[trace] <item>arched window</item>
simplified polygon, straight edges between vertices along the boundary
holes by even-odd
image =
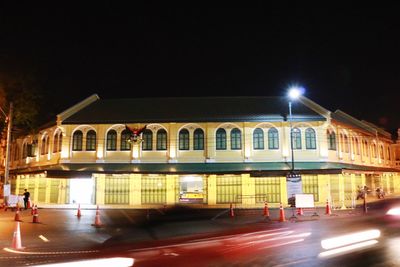
[[[365,156],[369,156],[369,149],[367,140],[364,140],[364,152]]]
[[[107,134],[107,144],[106,149],[109,151],[114,151],[116,150],[117,138],[117,133],[116,131],[112,129],[113,130],[109,130]]]
[[[58,140],[59,136],[58,132],[54,135],[53,144],[53,153],[59,152],[58,151],[58,143],[59,145]]]
[[[19,160],[19,147],[17,143],[16,142],[14,146],[15,148],[14,155],[14,159],[12,160],[17,161]]]
[[[73,139],[72,150],[75,151],[82,151],[82,145],[83,135],[82,131],[78,130],[76,131],[75,131],[73,135]]]
[[[146,150],[147,151],[152,150],[152,146],[153,138],[152,140],[153,135],[152,131],[148,129],[145,129],[143,132],[143,139],[142,146],[142,150]]]
[[[256,128],[253,133],[253,149],[256,150],[263,150],[264,148],[264,133],[262,129],[260,128]]]
[[[48,135],[46,139],[45,153],[48,154],[49,152],[50,143],[50,139]]]
[[[131,144],[129,140],[129,139],[131,135],[130,131],[126,129],[124,129],[121,133],[121,140],[120,149],[123,151],[127,151],[131,150]]]
[[[349,143],[347,135],[344,135],[343,138],[343,150],[345,153],[349,153]]]
[[[384,157],[384,148],[382,144],[380,147],[380,153],[379,151],[380,157],[383,161]]]
[[[186,129],[182,129],[179,133],[179,150],[189,150],[189,131]]]
[[[357,138],[352,139],[354,140],[354,151],[356,155],[360,155],[360,151],[359,142]]]
[[[44,135],[46,136],[43,136],[41,142],[42,140],[41,147],[41,155],[44,155],[48,153],[48,146],[49,142],[48,139],[48,135]]]
[[[28,147],[27,143],[24,143],[23,146],[23,159],[26,159],[28,155]]]
[[[221,128],[219,128],[216,133],[216,150],[226,150],[226,133],[225,129]]]
[[[328,149],[331,150],[335,150],[337,149],[336,142],[336,136],[335,132],[332,131],[332,132],[328,130],[327,133],[328,145]]]
[[[167,150],[167,133],[165,129],[161,129],[157,131],[157,145],[156,149],[159,150]]]
[[[96,132],[93,130],[91,130],[87,132],[86,141],[86,150],[88,151],[92,151],[96,150]]]
[[[389,162],[391,159],[391,154],[390,147],[387,148],[387,154]]]
[[[193,149],[196,150],[204,150],[204,133],[202,129],[199,128],[194,131],[193,142]]]
[[[376,158],[377,156],[376,145],[374,144],[372,144],[372,157]]]
[[[279,137],[278,130],[275,128],[270,128],[268,131],[268,148],[271,149],[279,149]]]
[[[233,128],[231,132],[231,150],[240,150],[241,148],[241,131],[237,128]]]
[[[292,148],[295,149],[300,149],[302,148],[301,139],[301,133],[300,129],[296,128],[293,128],[291,133],[292,137]]]
[[[56,153],[61,151],[62,147],[62,133],[63,132],[59,131],[55,133],[53,143],[53,153]]]
[[[59,133],[58,144],[58,152],[61,152],[62,150],[62,142],[63,136],[62,132]]]
[[[311,128],[307,128],[305,131],[305,137],[306,145],[306,149],[316,149],[316,137],[315,130]]]

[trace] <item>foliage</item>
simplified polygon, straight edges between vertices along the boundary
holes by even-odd
[[[10,103],[11,101],[14,107],[13,112],[13,124],[16,129],[23,129],[31,131],[37,127],[37,119],[39,112],[39,103],[40,97],[38,84],[33,75],[27,74],[20,74],[0,73],[0,107],[6,112],[8,112]],[[0,121],[4,121],[4,116],[0,116],[1,117]],[[0,127],[4,127],[4,123],[1,125],[0,123]]]

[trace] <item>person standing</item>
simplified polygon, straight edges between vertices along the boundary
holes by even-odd
[[[24,194],[23,192],[24,198],[24,205],[25,209],[27,209],[27,205],[29,200],[30,194],[27,190],[28,189],[24,189]]]

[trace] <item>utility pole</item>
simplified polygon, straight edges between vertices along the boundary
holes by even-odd
[[[11,101],[10,106],[9,113],[7,121],[8,121],[7,136],[6,152],[5,165],[4,185],[8,184],[9,176],[9,170],[10,154],[11,138],[12,122],[13,108],[13,104]]]

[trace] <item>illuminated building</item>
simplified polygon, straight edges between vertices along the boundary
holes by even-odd
[[[358,186],[381,187],[388,193],[400,193],[400,175],[396,167],[391,134],[367,122],[358,120],[339,110],[331,112],[302,95],[293,105],[292,127],[289,127],[287,101],[284,97],[201,97],[185,98],[101,99],[95,94],[59,114],[53,124],[45,127],[35,136],[19,136],[12,145],[11,175],[12,193],[20,193],[27,187],[35,204],[46,203],[62,204],[71,203],[84,203],[138,207],[149,205],[169,205],[177,203],[195,203],[210,207],[220,207],[235,203],[244,207],[263,206],[265,201],[276,207],[281,202],[287,205],[286,175],[291,168],[290,128],[292,128],[295,158],[294,167],[302,176],[303,192],[313,194],[316,205],[325,205],[327,199],[331,199],[334,207],[348,207],[352,205]],[[142,142],[127,142],[129,135],[124,125],[134,128],[146,127],[141,136]]]

